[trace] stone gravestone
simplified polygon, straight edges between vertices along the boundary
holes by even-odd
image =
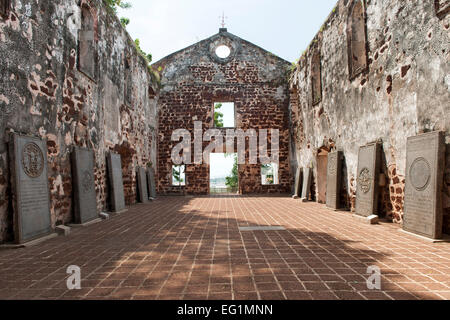
[[[302,170],[299,166],[299,168],[297,168],[295,179],[295,185],[293,198],[296,199],[300,198],[301,194],[301,190],[302,182],[301,180],[302,176]]]
[[[110,185],[111,203],[111,208],[113,212],[121,212],[125,210],[125,204],[124,191],[122,171],[121,158],[120,154],[110,152],[107,157],[109,176]]]
[[[15,243],[21,244],[49,235],[52,231],[51,223],[49,191],[48,183],[46,142],[40,139],[12,134],[10,144],[11,175],[14,213],[14,223]]]
[[[309,201],[310,195],[311,184],[312,178],[312,169],[310,168],[304,168],[303,171],[303,182],[302,197],[301,197],[303,202],[305,202]]]
[[[139,202],[143,203],[147,203],[149,200],[148,188],[147,181],[147,174],[145,169],[141,167],[138,167],[137,174],[138,193],[139,197]]]
[[[99,218],[97,207],[97,202],[95,186],[94,169],[94,152],[91,150],[75,147],[72,153],[73,176],[74,192],[75,224],[84,224]]]
[[[443,224],[442,192],[444,178],[445,162],[445,136],[443,132],[434,132],[408,138],[407,147],[407,156],[406,175],[405,198],[404,230],[434,239],[438,239],[442,238]]]
[[[342,151],[337,151],[328,154],[327,182],[327,186],[326,203],[327,207],[336,210],[340,208],[340,194],[341,190],[342,158]]]
[[[148,184],[148,188],[150,196],[150,198],[155,199],[156,199],[157,195],[156,188],[156,184],[155,173],[153,168],[149,168],[147,171]]]
[[[381,143],[372,143],[360,148],[359,152],[358,163],[357,180],[356,203],[355,213],[360,216],[367,217],[374,215],[378,215],[378,204],[379,182],[379,177],[381,161]]]

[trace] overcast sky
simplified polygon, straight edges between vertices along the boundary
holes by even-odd
[[[265,49],[291,62],[299,58],[336,4],[338,0],[188,0],[128,0],[134,7],[126,10],[120,10],[119,15],[130,18],[131,22],[127,29],[132,37],[140,39],[142,50],[153,54],[153,63],[170,54],[216,34],[220,26],[220,16],[225,12],[228,31]]]

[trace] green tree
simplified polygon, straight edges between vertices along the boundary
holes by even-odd
[[[145,53],[141,48],[140,45],[140,41],[141,40],[137,39],[135,41],[135,46],[138,52],[147,60],[147,61],[149,65],[152,61],[152,55],[150,54]]]
[[[129,18],[125,18],[124,17],[120,18],[121,23],[124,28],[126,28],[126,26],[130,23],[130,19]]]
[[[121,0],[105,0],[106,4],[117,14],[118,8],[124,9],[128,9],[132,7],[131,3]]]
[[[230,176],[226,177],[226,186],[230,188],[235,190],[237,189],[239,185],[238,172],[238,157],[235,153],[234,155],[230,154],[226,154],[226,157],[233,156],[234,158],[234,163],[232,171]]]
[[[221,112],[220,111],[223,105],[221,104],[223,103],[216,103],[214,109],[215,107],[214,118],[214,126],[217,128],[223,128],[224,126],[224,114]]]
[[[173,179],[176,185],[181,185],[184,181],[181,176],[181,166],[173,166],[172,173]]]

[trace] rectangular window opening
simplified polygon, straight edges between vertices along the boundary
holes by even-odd
[[[271,163],[266,165],[262,165],[261,170],[262,185],[279,185],[279,168],[278,164],[274,163]]]
[[[232,102],[215,102],[214,105],[214,127],[217,128],[235,128],[236,124],[235,123],[235,104]]]
[[[186,185],[185,166],[186,165],[174,165],[172,168],[172,185],[175,186],[184,186]]]

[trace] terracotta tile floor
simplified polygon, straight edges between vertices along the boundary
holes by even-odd
[[[398,226],[390,224],[371,226],[359,223],[349,213],[328,211],[323,205],[312,203],[305,204],[287,197],[220,197],[178,198],[159,198],[151,204],[134,206],[128,212],[87,228],[75,229],[69,237],[55,238],[35,247],[16,250],[0,251],[0,299],[245,299],[450,299],[450,244],[435,244],[401,233]],[[82,274],[82,290],[68,291],[66,284],[66,268],[71,265],[80,266]],[[366,284],[367,266],[377,265],[382,270],[382,290],[369,290]],[[287,231],[259,231],[239,232],[240,226],[284,226]]]

